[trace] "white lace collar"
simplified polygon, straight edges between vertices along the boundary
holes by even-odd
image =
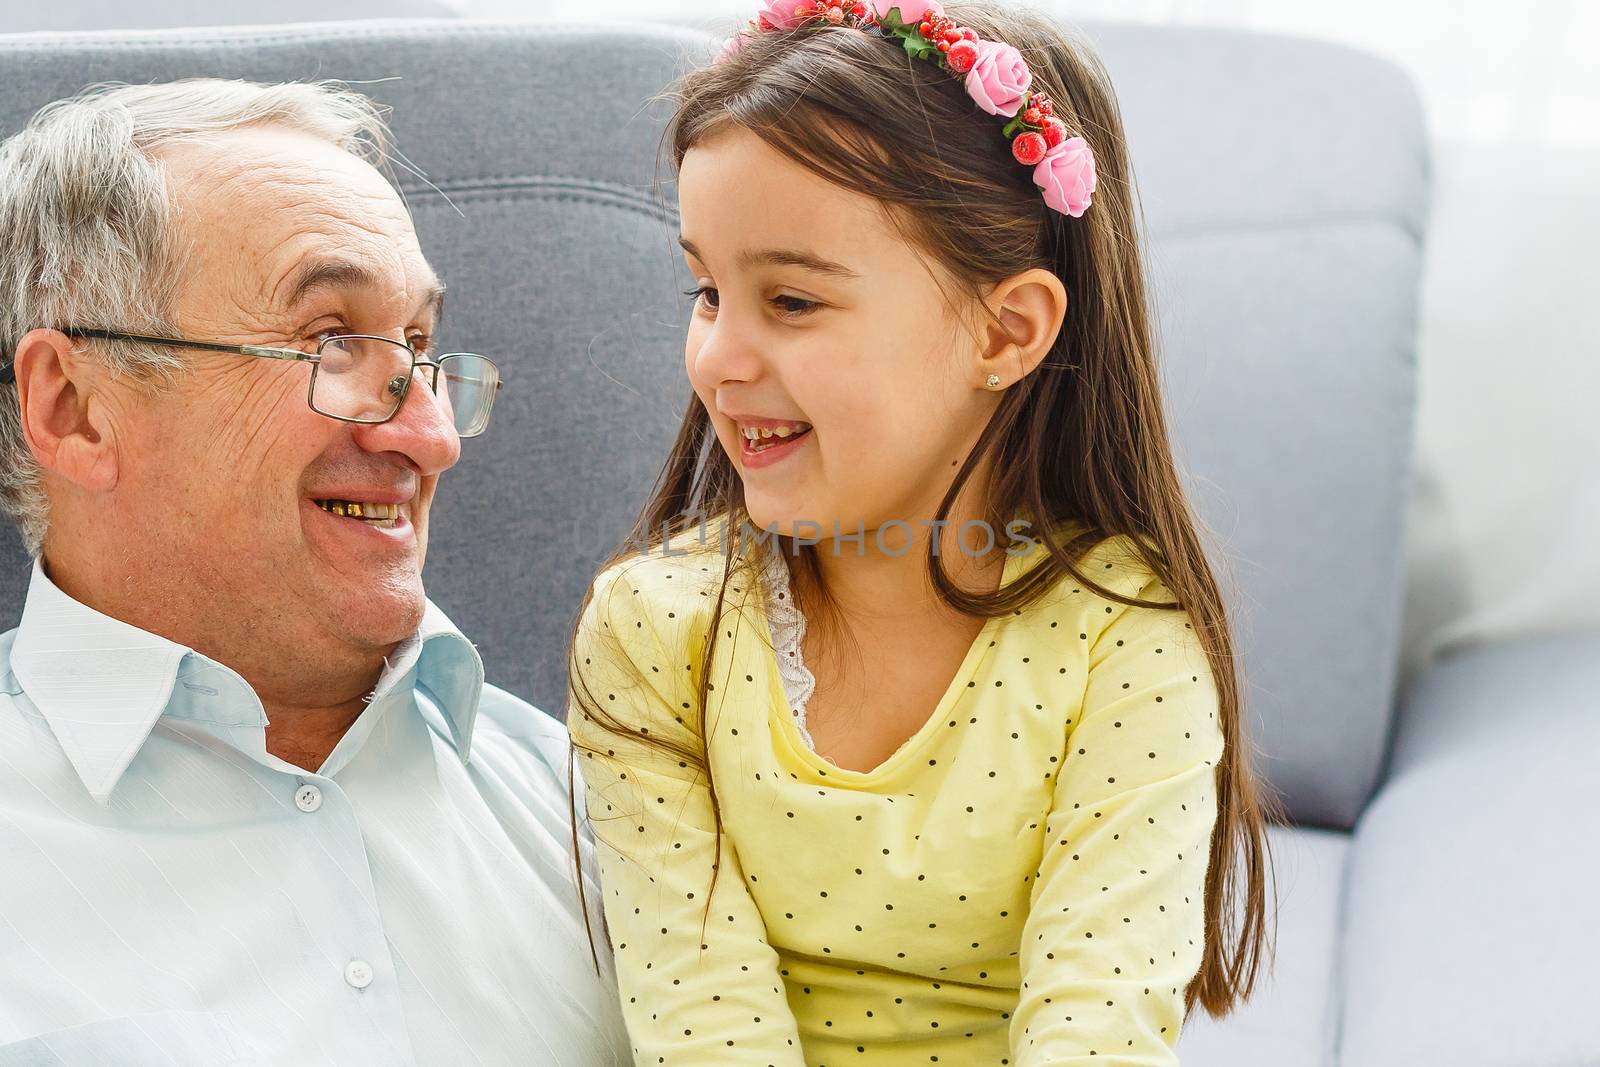
[[[789,567],[778,540],[773,539],[763,560],[762,579],[766,614],[780,674],[795,726],[809,748],[816,749],[806,726],[806,706],[815,688],[815,678],[803,661],[802,644],[806,631],[806,619],[796,604],[791,589]]]

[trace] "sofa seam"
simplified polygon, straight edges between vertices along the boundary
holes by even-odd
[[[1329,1002],[1326,1006],[1329,1021],[1323,1054],[1325,1067],[1341,1067],[1343,1053],[1346,1005],[1349,903],[1354,867],[1357,860],[1357,833],[1360,823],[1359,815],[1348,833],[1348,843],[1339,885],[1336,930],[1336,946],[1330,977]]]
[[[676,215],[676,210],[671,205],[653,198],[642,187],[575,176],[537,175],[507,175],[470,178],[443,179],[437,182],[403,182],[396,186],[403,194],[456,193],[467,195],[482,193],[524,191],[538,192],[542,191],[596,194],[622,201],[663,215]]]
[[[1178,227],[1164,231],[1158,227],[1151,227],[1148,232],[1152,241],[1192,241],[1215,237],[1234,237],[1242,235],[1353,229],[1365,226],[1376,226],[1400,231],[1420,250],[1422,246],[1422,237],[1418,228],[1396,215],[1381,213],[1367,215],[1335,215],[1255,222],[1243,221],[1236,223],[1188,228]]]
[[[521,185],[546,186],[571,186],[580,188],[600,190],[643,199],[644,194],[640,186],[575,175],[519,173],[515,174],[451,177],[426,184],[402,183],[405,188],[423,190],[433,187],[467,189],[477,187],[503,187]]]
[[[464,203],[510,204],[543,201],[562,203],[579,203],[612,207],[656,222],[672,222],[677,214],[663,212],[645,204],[620,198],[589,194],[577,190],[561,191],[533,188],[475,191],[458,189],[454,194]],[[431,202],[420,206],[439,207],[448,205]],[[448,197],[450,190],[443,190]]]

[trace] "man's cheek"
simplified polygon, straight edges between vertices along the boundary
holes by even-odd
[[[429,520],[431,513],[431,504],[437,489],[438,477],[423,478],[413,509],[412,520],[417,541],[418,559],[417,565],[419,573],[424,565],[428,544]]]
[[[419,527],[424,525],[431,511],[431,504],[437,489],[438,475],[421,478],[413,514]]]

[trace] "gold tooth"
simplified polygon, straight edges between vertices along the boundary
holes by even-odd
[[[398,506],[391,504],[374,504],[364,505],[358,502],[318,501],[318,506],[329,513],[347,517],[368,518],[379,520],[391,520],[398,517]]]

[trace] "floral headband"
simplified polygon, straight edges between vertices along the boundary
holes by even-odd
[[[1093,154],[1082,136],[1068,136],[1067,126],[1053,116],[1053,104],[1045,94],[1028,92],[1032,73],[1016,47],[984,39],[945,16],[939,0],[764,0],[757,18],[727,41],[713,63],[730,58],[754,33],[847,24],[888,39],[898,39],[911,57],[933,61],[957,77],[978,106],[987,113],[1011,119],[1003,130],[1017,162],[1033,167],[1033,179],[1049,208],[1074,218],[1081,217],[1090,205],[1096,181]],[[909,5],[923,10],[919,21],[906,22],[903,12]]]

